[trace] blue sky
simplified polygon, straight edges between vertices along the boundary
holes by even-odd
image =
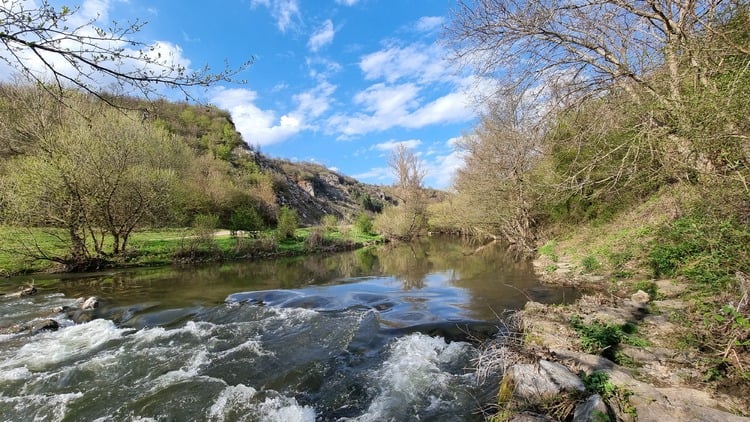
[[[448,21],[452,0],[227,0],[218,2],[158,0],[88,0],[82,2],[81,13],[99,17],[101,22],[139,18],[148,23],[138,35],[140,41],[156,43],[194,70],[207,64],[218,70],[222,69],[226,60],[232,68],[253,57],[254,63],[236,78],[246,80],[246,84],[221,84],[201,93],[202,99],[230,111],[238,129],[247,143],[274,157],[316,162],[367,183],[390,184],[393,180],[385,162],[395,144],[404,143],[416,150],[428,169],[426,185],[446,189],[455,170],[462,163],[460,153],[453,148],[458,137],[470,130],[476,118],[471,92],[487,85],[460,71],[447,60],[449,52],[439,41],[442,28]]]

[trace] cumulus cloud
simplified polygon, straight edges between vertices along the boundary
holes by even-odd
[[[450,187],[453,183],[456,172],[465,165],[465,152],[458,150],[454,150],[449,153],[435,156],[434,159],[425,163],[426,170],[425,185],[439,189],[445,189]]]
[[[365,172],[353,175],[354,179],[361,180],[367,182],[381,184],[391,183],[395,178],[392,170],[388,167],[376,167],[372,168]]]
[[[336,86],[324,81],[315,87],[292,96],[292,100],[297,105],[294,109],[278,117],[278,112],[263,109],[256,104],[259,98],[257,92],[246,89],[229,89],[221,87],[217,88],[213,91],[211,101],[218,106],[229,111],[238,130],[248,144],[263,146],[280,143],[305,130],[313,130],[317,128],[315,120],[329,109]]]
[[[336,0],[336,3],[341,4],[348,6],[351,6],[356,4],[360,0]]]
[[[314,88],[296,95],[293,97],[297,104],[297,113],[308,118],[318,118],[330,109],[333,94],[337,87],[325,81]]]
[[[287,114],[277,118],[275,112],[271,110],[263,110],[255,104],[258,98],[257,92],[250,90],[238,88],[234,89],[218,88],[212,94],[212,102],[218,106],[230,112],[237,129],[243,136],[244,141],[251,145],[265,146],[280,142],[302,131],[302,122],[295,116]]]
[[[334,38],[335,32],[332,20],[328,19],[323,24],[318,30],[313,33],[308,42],[308,46],[312,52],[316,52],[325,46],[331,44]]]

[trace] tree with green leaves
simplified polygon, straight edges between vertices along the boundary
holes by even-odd
[[[5,220],[26,226],[64,227],[70,252],[67,257],[44,257],[60,261],[74,268],[84,268],[91,262],[95,262],[125,253],[129,238],[134,229],[164,218],[175,198],[176,188],[190,162],[190,154],[184,143],[160,129],[148,124],[139,122],[135,116],[90,102],[80,97],[74,109],[100,115],[97,119],[86,119],[81,112],[64,109],[66,124],[39,136],[35,150],[10,160],[6,165],[2,188]]]

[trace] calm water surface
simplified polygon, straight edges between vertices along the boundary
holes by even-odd
[[[454,239],[431,238],[419,243],[366,249],[344,254],[177,269],[168,268],[37,278],[38,296],[0,299],[0,328],[53,318],[61,324],[59,331],[0,335],[0,420],[88,420],[333,421],[482,420],[477,411],[494,392],[495,380],[478,380],[472,365],[480,346],[469,338],[491,339],[497,332],[498,314],[521,307],[528,299],[555,303],[572,301],[578,295],[572,290],[540,285],[527,262],[517,262],[499,246],[483,248]],[[74,306],[76,297],[101,297],[101,306],[92,312],[52,313],[53,307]],[[13,292],[24,278],[1,282],[0,291]]]

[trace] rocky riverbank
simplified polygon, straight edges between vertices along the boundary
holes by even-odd
[[[702,381],[702,375],[695,364],[699,356],[689,348],[681,347],[676,335],[678,331],[674,316],[686,312],[687,302],[683,300],[684,288],[671,280],[653,280],[651,294],[641,290],[629,295],[607,290],[603,277],[580,275],[564,263],[558,263],[556,272],[545,271],[549,264],[539,260],[534,264],[548,282],[580,285],[589,292],[574,304],[554,306],[530,302],[514,318],[513,327],[518,334],[513,341],[495,350],[494,357],[504,362],[499,365],[503,373],[498,399],[498,411],[493,418],[498,421],[546,421],[563,420],[588,421],[750,421],[750,399],[745,393],[748,387],[721,391]]]

